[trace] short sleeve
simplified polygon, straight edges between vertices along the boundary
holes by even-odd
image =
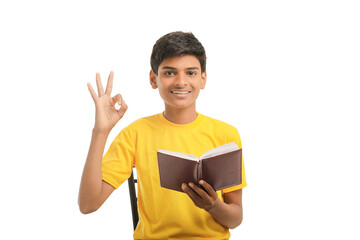
[[[124,128],[118,135],[111,144],[108,150],[104,156],[102,160],[102,179],[117,189],[121,184],[129,178],[132,172],[134,164],[135,154],[135,147],[136,145],[131,136],[130,132],[128,128]]]
[[[221,193],[226,193],[231,192],[236,190],[241,189],[247,186],[247,184],[245,174],[244,159],[242,155],[242,183],[239,185],[238,185],[231,187],[220,190],[223,192]],[[237,144],[239,148],[242,148],[242,144],[241,141],[240,136],[236,128],[235,127],[235,131],[233,137],[231,141],[233,141]]]

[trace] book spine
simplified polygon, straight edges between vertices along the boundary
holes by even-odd
[[[197,180],[198,174],[198,164],[197,162],[193,171],[193,179],[196,180]]]
[[[202,160],[200,160],[197,165],[197,176],[196,180],[197,180],[196,184],[200,183],[199,182],[202,178]]]

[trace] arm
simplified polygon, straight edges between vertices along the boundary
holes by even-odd
[[[96,107],[96,111],[95,126],[93,130],[90,146],[80,185],[78,202],[81,213],[90,213],[96,211],[101,206],[114,190],[114,187],[102,180],[102,158],[107,138],[114,125],[122,118],[128,107],[122,99],[121,95],[119,94],[111,98],[111,94],[113,78],[113,72],[111,72],[109,76],[105,94],[102,86],[100,76],[97,72],[96,79],[99,95],[97,96],[90,83],[88,83],[88,87]],[[115,103],[119,103],[121,107],[119,110],[116,110]]]
[[[242,189],[240,189],[235,191],[227,193],[224,194],[224,202],[218,199],[215,201],[214,205],[207,210],[219,223],[230,228],[231,229],[233,229],[240,225],[243,219],[242,198]]]
[[[224,203],[218,198],[217,194],[214,190],[209,184],[204,181],[200,181],[200,184],[207,190],[205,191],[203,190],[196,185],[192,183],[187,184],[183,183],[183,189],[189,196],[197,207],[201,208],[207,211],[216,221],[225,226],[231,229],[235,228],[241,224],[243,218],[242,203],[242,189],[227,193],[224,194]]]
[[[88,155],[84,168],[81,182],[80,186],[78,202],[80,210],[84,214],[93,212],[97,210],[105,201],[111,194],[114,191],[114,187],[107,183],[102,180],[102,158],[106,141],[107,139],[108,133],[98,131],[94,129],[93,132]]]

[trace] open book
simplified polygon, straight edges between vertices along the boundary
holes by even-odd
[[[181,187],[182,183],[187,183],[192,182],[200,187],[199,182],[202,179],[211,185],[215,191],[237,185],[242,183],[242,149],[239,148],[234,141],[230,143],[226,144],[212,149],[203,154],[200,158],[190,154],[165,150],[159,150],[157,153],[160,178],[160,183],[162,187],[178,191],[183,192]]]

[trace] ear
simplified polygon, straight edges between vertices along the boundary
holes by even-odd
[[[206,84],[207,76],[206,71],[205,70],[201,75],[201,85],[200,89],[204,89]]]
[[[157,84],[156,79],[157,81],[157,75],[152,71],[154,70],[151,70],[149,75],[150,79],[150,83],[153,89],[156,89],[158,87]]]

